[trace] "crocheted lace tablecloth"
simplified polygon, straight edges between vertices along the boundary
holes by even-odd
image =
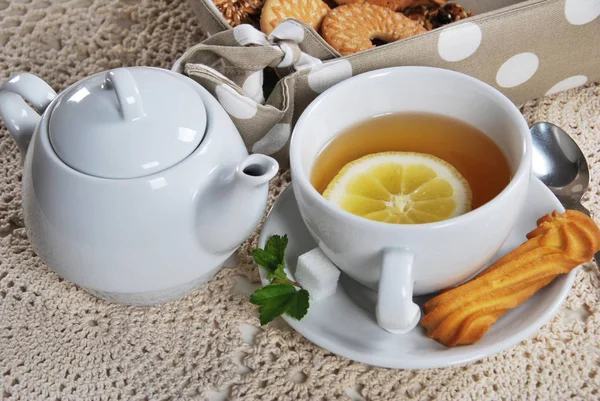
[[[0,139],[0,398],[10,400],[35,400],[131,399],[136,400],[183,399],[211,400],[242,399],[279,400],[316,399],[376,400],[399,399],[429,400],[600,399],[600,277],[594,264],[588,263],[578,272],[576,283],[560,312],[542,329],[522,343],[483,361],[453,368],[424,370],[396,370],[375,368],[338,357],[310,343],[279,319],[260,329],[255,306],[248,303],[248,294],[257,286],[258,274],[249,254],[257,239],[255,234],[237,251],[237,266],[222,269],[209,283],[180,301],[154,307],[132,307],[100,301],[54,274],[34,255],[25,233],[21,208],[19,155],[16,144],[2,127]],[[154,65],[168,68],[186,48],[202,40],[202,32],[185,1],[145,0],[102,1],[88,0],[0,0],[0,77],[2,81],[15,71],[33,71],[59,90],[89,74],[122,65]],[[521,108],[529,123],[548,120],[564,128],[584,150],[592,167],[593,188],[584,199],[595,216],[600,216],[600,151],[600,86],[591,85],[527,103]],[[272,182],[271,203],[290,181],[286,171]]]

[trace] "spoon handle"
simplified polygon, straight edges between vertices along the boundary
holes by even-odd
[[[579,211],[585,214],[589,217],[591,217],[589,210],[580,203],[579,202],[569,203],[564,202],[563,204],[566,209],[570,209]]]
[[[589,217],[591,217],[591,215],[588,209],[584,207],[581,203],[577,202],[576,203],[570,204],[563,203],[563,204],[567,209],[571,209],[579,211],[585,214]],[[598,252],[594,254],[594,261],[596,262],[596,266],[600,268],[600,252]]]

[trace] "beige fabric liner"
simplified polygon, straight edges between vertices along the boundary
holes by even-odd
[[[280,320],[266,327],[256,328],[258,321],[254,306],[249,303],[247,293],[257,286],[258,276],[249,254],[256,241],[256,234],[239,249],[239,266],[224,269],[206,285],[180,301],[161,306],[145,308],[106,303],[95,298],[54,274],[33,254],[25,234],[20,203],[20,171],[18,149],[3,127],[0,136],[0,398],[10,400],[59,399],[63,400],[104,399],[160,400],[165,399],[253,399],[272,400],[319,399],[376,400],[399,399],[430,400],[599,399],[600,377],[600,275],[591,262],[578,272],[576,283],[562,309],[552,321],[526,341],[484,361],[454,368],[415,371],[372,368],[334,355],[310,343]],[[188,47],[202,39],[202,31],[185,2],[160,0],[95,1],[91,0],[0,0],[0,73],[2,80],[20,69],[38,74],[58,90],[92,73],[123,65],[150,65],[168,67]],[[527,103],[522,109],[529,123],[548,120],[565,128],[584,150],[592,166],[593,188],[585,198],[595,215],[600,217],[600,154],[598,150],[600,130],[600,86],[589,86]],[[271,203],[289,181],[289,173],[284,173],[272,184]]]

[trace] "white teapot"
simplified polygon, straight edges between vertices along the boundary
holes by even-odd
[[[15,74],[0,89],[0,114],[19,147],[23,161],[22,200],[27,234],[35,252],[56,273],[103,298],[131,304],[153,304],[178,298],[207,281],[257,226],[266,208],[269,181],[278,171],[278,163],[268,156],[248,153],[238,131],[225,111],[211,94],[190,78],[167,70],[149,67],[129,67],[98,73],[74,84],[58,95],[44,81],[28,73]],[[23,98],[28,100],[42,116],[26,104]]]

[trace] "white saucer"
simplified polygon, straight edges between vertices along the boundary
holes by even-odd
[[[566,297],[574,281],[575,275],[575,269],[570,274],[560,276],[522,305],[505,313],[492,327],[480,341],[473,345],[448,348],[425,336],[423,329],[419,326],[408,334],[396,335],[386,332],[377,325],[375,319],[375,296],[373,292],[342,274],[335,294],[318,302],[311,302],[307,315],[300,322],[286,315],[282,316],[289,325],[310,341],[331,352],[353,360],[380,367],[413,369],[443,367],[475,361],[495,354],[529,337],[552,318]],[[259,246],[263,248],[269,236],[288,234],[289,242],[286,252],[286,263],[289,275],[295,271],[298,256],[316,247],[300,216],[291,185],[281,195],[270,212],[259,237]],[[539,180],[532,178],[525,207],[508,239],[491,262],[526,241],[525,235],[536,226],[536,220],[544,214],[557,210],[561,213],[565,210],[554,196]],[[263,285],[267,284],[262,267],[260,272]],[[424,297],[415,301],[421,305],[425,301]]]

